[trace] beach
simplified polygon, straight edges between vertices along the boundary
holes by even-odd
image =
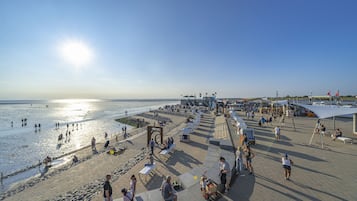
[[[113,180],[126,173],[138,163],[142,162],[147,155],[146,140],[146,128],[139,128],[127,132],[131,133],[128,139],[117,142],[112,137],[111,141],[116,145],[125,146],[127,149],[120,156],[113,156],[106,153],[103,147],[103,143],[97,143],[99,154],[93,154],[90,146],[74,153],[81,162],[71,167],[69,164],[68,166],[51,169],[41,178],[33,178],[28,181],[19,183],[9,191],[13,195],[4,200],[27,200],[30,196],[32,200],[60,200],[68,194],[78,194],[82,196],[86,195],[88,197],[78,197],[70,199],[84,199],[88,200],[101,191],[104,175],[113,173]],[[173,121],[164,127],[164,132],[168,132],[171,135],[177,134],[184,125],[187,117],[183,116],[160,114],[160,116],[165,116]],[[144,118],[146,122],[150,122],[151,125],[157,124],[156,120]],[[131,117],[143,119],[143,116],[135,116]],[[76,193],[74,189],[81,191],[81,193]]]
[[[98,144],[99,154],[93,155],[89,147],[76,153],[80,160],[85,160],[63,171],[54,170],[54,174],[49,173],[32,186],[20,187],[15,187],[19,192],[12,195],[7,195],[4,200],[91,200],[98,201],[103,200],[103,186],[105,174],[112,174],[113,198],[117,201],[122,199],[121,188],[129,188],[130,175],[135,175],[138,180],[136,194],[138,200],[153,200],[151,199],[144,199],[147,194],[154,194],[160,196],[159,188],[165,175],[172,175],[173,181],[180,180],[183,175],[191,175],[192,184],[186,187],[178,193],[179,200],[192,200],[199,201],[204,200],[199,190],[198,178],[207,171],[212,172],[216,176],[216,165],[220,154],[229,153],[234,156],[233,151],[224,151],[215,145],[209,143],[209,139],[228,141],[232,140],[235,147],[239,147],[239,139],[236,134],[235,122],[231,119],[222,116],[215,116],[209,112],[205,114],[199,125],[190,136],[190,142],[180,142],[179,138],[182,128],[186,127],[187,116],[179,114],[158,111],[157,114],[162,117],[168,118],[173,121],[164,126],[164,137],[172,136],[175,140],[176,144],[175,152],[167,157],[160,156],[158,147],[155,148],[154,160],[157,165],[153,175],[139,175],[138,173],[148,161],[147,157],[149,151],[146,145],[146,129],[131,130],[136,134],[118,143],[121,147],[125,142],[127,149],[117,156],[109,155],[100,147],[104,144]],[[248,175],[245,169],[233,179],[231,190],[223,195],[223,200],[259,200],[263,197],[268,200],[353,200],[357,198],[354,190],[356,155],[356,145],[332,140],[328,135],[324,136],[324,148],[321,148],[321,140],[320,136],[314,136],[311,146],[309,143],[317,118],[304,117],[286,118],[284,124],[280,124],[278,119],[269,124],[258,125],[259,114],[253,119],[247,119],[244,112],[237,113],[242,117],[249,127],[255,129],[256,145],[251,146],[256,155],[253,162],[255,176]],[[330,119],[320,121],[327,127],[328,132],[333,132],[334,125],[343,130],[344,135],[356,141],[356,137],[352,133],[351,119],[337,118],[335,123]],[[282,174],[280,157],[286,153],[294,160],[293,172],[291,181],[284,181]],[[133,116],[133,118],[143,118],[152,125],[156,124],[157,120],[143,117],[155,116],[152,111],[143,115]],[[281,141],[275,141],[273,130],[276,125],[281,125]],[[227,157],[232,165],[232,158]]]

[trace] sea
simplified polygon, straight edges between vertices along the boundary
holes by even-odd
[[[43,160],[46,156],[57,157],[82,148],[89,145],[92,137],[96,138],[98,142],[105,141],[104,134],[107,133],[109,137],[122,132],[122,127],[126,126],[114,120],[116,119],[141,113],[157,109],[166,105],[172,105],[179,104],[179,101],[171,100],[111,100],[89,99],[62,99],[58,100],[12,100],[0,101],[0,173],[4,176],[26,169]],[[33,168],[29,170],[2,180],[0,192],[5,191],[10,185],[28,178],[38,173],[38,168]],[[59,147],[58,140],[58,136],[63,133],[64,140]],[[65,133],[70,131],[71,135],[66,137]],[[59,122],[59,126],[55,125]]]

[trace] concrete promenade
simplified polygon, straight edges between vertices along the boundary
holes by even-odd
[[[173,153],[169,158],[167,166],[154,171],[155,175],[149,181],[151,188],[147,188],[148,190],[138,194],[135,196],[135,200],[143,200],[158,201],[162,200],[161,193],[159,190],[159,183],[161,185],[162,177],[168,174],[173,176],[179,180],[184,188],[184,190],[178,192],[178,200],[182,200],[205,201],[200,191],[199,180],[202,174],[204,174],[219,183],[218,172],[219,174],[219,157],[224,156],[229,162],[232,168],[234,164],[234,155],[232,151],[223,149],[218,145],[210,144],[210,140],[214,140],[216,142],[223,142],[223,146],[231,148],[231,143],[226,122],[224,116],[216,117],[210,114],[203,114],[199,126],[190,134],[191,141],[186,143],[179,142],[177,146],[178,153]],[[189,154],[193,158],[197,158],[197,161],[203,161],[188,169],[176,165],[182,161],[181,154]],[[173,163],[176,167],[171,167],[172,161],[176,161],[179,160],[181,161]],[[122,197],[118,199],[114,201],[122,201]],[[160,179],[154,179],[159,176]],[[201,149],[197,149],[197,145]],[[233,200],[228,198],[227,200]]]
[[[224,201],[265,200],[269,201],[282,200],[357,200],[357,194],[355,190],[357,186],[357,148],[356,144],[350,144],[332,140],[327,135],[323,138],[325,145],[324,149],[321,148],[321,142],[319,137],[315,136],[310,146],[309,141],[317,119],[301,117],[295,118],[295,130],[293,127],[292,120],[287,118],[284,125],[281,125],[281,141],[275,141],[273,128],[279,124],[277,119],[272,125],[257,126],[259,115],[254,119],[246,119],[243,113],[239,113],[248,126],[255,129],[256,145],[252,145],[252,149],[256,156],[253,160],[253,164],[255,175],[249,175],[247,170],[243,170],[233,183],[229,192],[224,194],[219,200]],[[191,136],[200,136],[206,139],[206,151],[201,150],[192,150],[192,146],[185,146],[185,152],[197,156],[196,151],[202,151],[200,156],[205,158],[202,163],[188,171],[177,176],[182,183],[185,189],[178,193],[178,200],[186,201],[187,200],[200,201],[204,200],[200,193],[199,178],[204,171],[207,176],[218,182],[218,157],[225,156],[233,169],[234,163],[234,154],[229,145],[231,136],[236,147],[238,143],[238,135],[231,119],[226,119],[222,116],[215,117],[206,115]],[[285,180],[281,163],[281,158],[287,152],[294,162],[291,180]],[[352,124],[350,119],[338,119],[335,126],[343,129],[344,136],[353,138],[357,142],[352,133]],[[153,189],[142,193],[136,196],[136,200],[161,200],[159,189]],[[332,120],[323,120],[322,122],[330,132],[333,128]],[[180,155],[173,155],[173,160]],[[222,145],[214,145],[218,141]]]
[[[332,141],[330,137],[323,137],[325,144],[324,150],[321,147],[319,136],[314,137],[312,145],[308,145],[316,120],[315,118],[298,117],[294,119],[295,121],[296,130],[294,130],[291,119],[286,119],[285,123],[282,127],[281,132],[282,136],[280,141],[274,141],[273,127],[278,124],[278,120],[271,125],[259,127],[258,122],[259,115],[253,120],[247,120],[242,112],[241,115],[249,127],[255,128],[256,145],[251,146],[256,155],[253,161],[255,176],[248,175],[246,170],[238,177],[227,196],[233,200],[237,201],[246,200],[340,200],[357,200],[357,145],[348,143],[344,144],[340,141]],[[292,170],[291,180],[285,180],[283,176],[283,169],[281,165],[281,158],[284,153],[288,153],[294,163]],[[353,138],[355,143],[357,143],[356,138],[352,133],[352,119],[340,119],[336,121],[336,128],[342,128],[344,136]],[[328,130],[333,130],[333,124],[332,120],[321,120]]]

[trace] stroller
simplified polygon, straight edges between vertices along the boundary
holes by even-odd
[[[211,201],[215,201],[219,199],[220,197],[220,196],[217,190],[217,185],[213,180],[209,179],[208,179],[204,176],[202,176],[200,181],[202,197],[203,196],[206,200]]]

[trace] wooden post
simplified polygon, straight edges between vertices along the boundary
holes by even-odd
[[[354,114],[353,115],[353,134],[357,134],[357,113],[356,113]]]

